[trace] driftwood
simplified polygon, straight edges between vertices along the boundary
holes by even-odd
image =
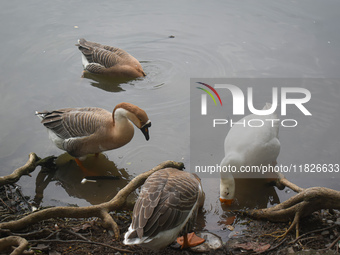
[[[323,209],[340,209],[340,191],[335,190],[322,187],[314,187],[303,189],[287,180],[281,173],[277,181],[279,187],[283,185],[298,193],[297,194],[285,201],[271,208],[259,209],[254,209],[243,213],[253,218],[263,220],[268,220],[274,222],[285,222],[292,221],[291,225],[285,233],[278,237],[285,237],[295,226],[296,230],[296,237],[299,237],[299,223],[301,218],[309,215],[316,211]]]

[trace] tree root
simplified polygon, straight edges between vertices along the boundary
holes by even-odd
[[[302,192],[304,189],[289,181],[288,181],[282,173],[277,173],[278,177],[278,178],[276,182],[276,186],[281,190],[287,187],[291,189],[297,193]]]
[[[2,251],[8,248],[8,247],[17,246],[13,251],[10,255],[32,254],[34,254],[34,252],[32,251],[25,251],[27,248],[29,244],[27,240],[21,237],[17,236],[10,236],[0,239],[0,250]]]
[[[253,218],[263,220],[268,220],[274,222],[283,222],[292,221],[290,227],[281,235],[277,238],[284,238],[295,226],[297,239],[299,235],[299,225],[300,219],[311,214],[315,211],[323,209],[340,209],[340,191],[338,191],[322,187],[313,187],[305,189],[301,188],[290,182],[281,174],[278,180],[280,184],[290,188],[299,193],[283,202],[271,208],[260,209],[256,209],[244,212],[243,213]]]
[[[10,184],[14,183],[18,181],[22,175],[30,175],[30,173],[34,171],[37,165],[36,164],[36,163],[39,159],[35,153],[31,153],[29,154],[29,158],[28,160],[24,166],[17,168],[19,169],[14,170],[12,174],[6,176],[0,177],[0,186],[7,185],[5,184]]]
[[[114,198],[107,202],[102,204],[85,207],[59,207],[49,208],[39,211],[33,213],[18,220],[0,223],[0,229],[18,230],[41,221],[53,218],[83,218],[96,217],[101,218],[103,227],[113,230],[117,240],[119,240],[120,234],[119,227],[108,212],[119,209],[124,205],[129,194],[131,193],[144,183],[147,178],[153,173],[164,168],[171,167],[180,169],[184,168],[184,164],[172,161],[165,161],[152,169],[139,175],[129,182],[124,188],[120,190]],[[20,169],[20,173],[27,173],[27,171],[33,171],[37,164],[37,158],[35,154],[31,152],[30,159],[27,164]],[[21,174],[15,174],[19,176]]]
[[[39,158],[35,153],[31,153],[30,152],[28,161],[22,166],[13,171],[13,173],[9,175],[5,176],[0,176],[0,186],[16,183],[23,175],[27,175],[30,176],[30,173],[34,171],[37,166],[42,166],[48,164],[49,164],[56,158],[53,156],[47,157],[43,159]]]

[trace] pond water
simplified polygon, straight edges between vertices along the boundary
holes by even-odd
[[[2,37],[1,57],[0,136],[0,157],[1,175],[8,174],[25,163],[30,152],[35,152],[39,157],[58,156],[57,164],[59,169],[54,175],[46,176],[35,171],[32,177],[24,177],[19,181],[24,194],[41,201],[42,206],[75,204],[81,206],[99,203],[108,200],[132,178],[166,160],[182,161],[190,170],[190,78],[338,78],[340,63],[339,2],[334,0],[272,1],[268,0],[252,1],[136,1],[50,1],[34,0],[25,2],[15,0],[0,2],[0,29]],[[106,152],[97,159],[89,157],[84,164],[99,171],[121,176],[120,180],[101,181],[84,185],[80,184],[81,174],[74,161],[70,161],[70,157],[51,143],[46,132],[33,112],[70,107],[80,107],[91,106],[104,108],[110,111],[120,102],[130,102],[144,109],[152,122],[149,142],[137,129],[132,141],[122,148]],[[332,86],[322,91],[325,95],[322,102],[313,106],[313,111],[323,125],[308,125],[307,131],[312,130],[325,136],[310,136],[302,129],[299,134],[289,138],[289,131],[280,133],[282,148],[278,160],[286,163],[305,162],[319,154],[327,164],[327,159],[335,160],[339,155],[339,139],[337,126],[339,126],[339,87]],[[141,79],[120,83],[90,77],[82,78],[81,54],[75,45],[80,37],[93,41],[122,48],[137,58],[141,63],[147,76]],[[202,178],[207,200],[199,217],[199,227],[218,234],[226,241],[230,232],[224,229],[224,222],[228,215],[218,201],[219,182],[218,178]],[[265,188],[255,196],[264,198],[257,204],[250,203],[254,199],[244,194],[244,207],[269,206],[290,197],[294,192]],[[294,178],[295,183],[303,187],[323,186],[339,190],[339,172],[324,178]],[[217,155],[210,153],[221,160],[224,135],[221,139],[221,152]],[[312,148],[317,144],[322,144],[321,149]],[[298,150],[286,149],[298,146]]]

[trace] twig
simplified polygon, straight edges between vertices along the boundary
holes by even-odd
[[[9,189],[9,185],[4,185],[6,197],[9,201],[11,200],[8,195],[9,193],[10,192],[13,198],[13,194],[12,189]]]
[[[69,234],[73,235],[81,239],[82,240],[87,241],[91,241],[85,237],[84,236],[74,232],[75,231],[72,231],[68,229],[63,229],[60,231],[65,232]]]
[[[319,232],[330,229],[336,226],[337,225],[331,225],[333,226],[329,226],[325,228],[314,230],[303,234],[299,236],[299,237],[294,240],[290,242],[289,243],[289,244],[293,244],[297,241],[305,236],[309,235],[310,234]]]
[[[301,241],[302,242],[305,241],[309,241],[303,246],[307,246],[307,244],[308,244],[312,241],[314,240],[312,239],[322,239],[322,236],[321,235],[317,235],[315,236],[314,236],[303,238],[299,240],[299,245],[300,243],[302,247]]]
[[[319,250],[321,251],[325,251],[331,249],[339,240],[340,242],[340,236],[339,236],[330,244],[331,245],[327,247],[327,248]]]
[[[83,243],[88,244],[99,245],[110,248],[117,251],[129,253],[132,253],[133,251],[128,250],[116,247],[111,246],[103,243],[91,241],[81,240],[65,240],[51,239],[49,240],[40,239],[36,240],[28,240],[28,242],[33,243],[50,243],[54,242],[63,243]]]
[[[12,209],[0,198],[0,200],[13,214],[14,212],[14,210]]]
[[[8,235],[12,235],[19,236],[26,239],[35,237],[44,236],[48,235],[52,233],[52,230],[51,230],[47,228],[43,228],[43,229],[35,231],[23,233],[13,233],[8,230],[7,229],[5,233],[8,232],[10,232],[6,234]]]
[[[61,230],[57,230],[55,231],[51,231],[51,233],[47,236],[44,238],[42,239],[47,240],[51,237],[59,233]]]
[[[30,211],[32,211],[32,207],[30,203],[28,201],[23,194],[21,189],[18,185],[12,184],[11,184],[14,188],[15,192],[18,193],[21,198],[26,204],[28,207]]]

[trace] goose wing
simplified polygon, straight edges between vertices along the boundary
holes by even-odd
[[[79,39],[79,43],[76,45],[82,53],[88,62],[86,69],[93,72],[98,72],[98,69],[103,68],[109,68],[123,62],[131,56],[122,49],[110,46],[102,45],[98,43],[90,42],[83,39]]]
[[[143,186],[141,193],[135,205],[133,218],[131,226],[135,231],[130,235],[130,239],[138,236],[138,238],[147,237],[155,237],[158,233],[175,228],[182,224],[187,219],[193,208],[198,203],[199,185],[198,180],[190,174],[182,171],[171,169],[172,170],[159,171],[149,177]]]
[[[67,108],[53,111],[49,112],[38,112],[37,115],[42,119],[41,123],[47,128],[55,133],[59,137],[65,140],[71,138],[88,136],[96,132],[99,128],[103,126],[105,120],[110,116],[112,120],[112,114],[104,109],[90,107],[88,108]]]

